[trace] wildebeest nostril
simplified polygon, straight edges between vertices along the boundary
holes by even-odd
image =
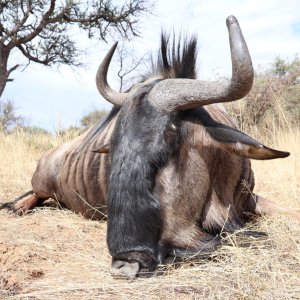
[[[112,263],[110,271],[112,276],[116,278],[124,279],[125,278],[129,279],[133,279],[137,276],[138,272],[139,274],[140,266],[138,262],[131,262],[119,260],[113,260]]]

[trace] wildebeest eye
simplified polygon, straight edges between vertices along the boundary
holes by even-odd
[[[179,131],[179,126],[175,123],[171,121],[166,128],[165,132],[164,133],[164,139],[167,144],[172,148],[172,152],[173,151],[178,147],[180,138]]]
[[[173,123],[171,123],[170,126],[171,129],[175,131],[176,129],[177,131],[177,126]]]

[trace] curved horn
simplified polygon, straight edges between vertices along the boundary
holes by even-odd
[[[199,106],[220,102],[227,102],[237,100],[247,95],[252,87],[254,74],[250,55],[238,22],[234,16],[229,16],[226,21],[229,33],[232,67],[232,79],[228,82],[211,82],[189,79],[166,79],[156,84],[151,91],[149,95],[149,100],[156,105],[160,109],[168,111],[183,110]]]
[[[124,103],[127,97],[127,93],[121,93],[111,89],[107,82],[107,74],[109,66],[110,63],[113,55],[118,44],[118,42],[116,42],[111,48],[103,60],[98,69],[96,76],[96,84],[99,91],[102,96],[108,101],[114,105],[121,107]]]

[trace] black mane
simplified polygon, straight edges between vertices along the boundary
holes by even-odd
[[[197,74],[196,70],[197,48],[197,38],[193,36],[189,38],[186,36],[182,38],[180,35],[176,43],[175,33],[170,40],[170,33],[168,36],[164,31],[161,35],[161,42],[160,51],[159,51],[156,65],[154,68],[154,73],[161,75],[165,78],[183,78],[196,79]]]

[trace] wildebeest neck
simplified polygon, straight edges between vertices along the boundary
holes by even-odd
[[[134,98],[121,109],[111,141],[111,171],[109,181],[108,210],[108,234],[107,239],[110,252],[113,257],[123,259],[126,253],[142,252],[150,257],[152,262],[138,261],[144,267],[150,269],[156,264],[157,246],[161,228],[161,222],[159,196],[155,191],[155,180],[158,170],[166,164],[172,154],[176,149],[179,143],[178,119],[175,113],[169,114],[160,112],[147,102],[147,95],[152,86],[141,87]],[[137,262],[140,256],[136,258]]]

